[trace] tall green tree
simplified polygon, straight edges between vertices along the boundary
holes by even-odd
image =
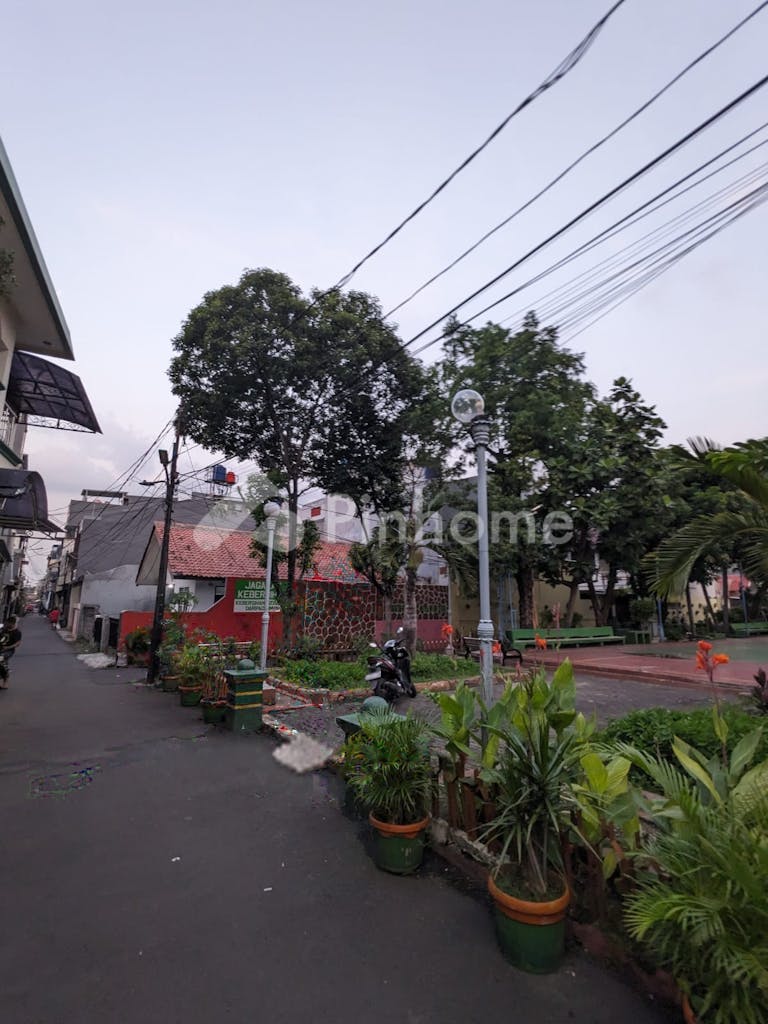
[[[534,313],[529,313],[520,331],[514,333],[491,323],[479,329],[448,326],[441,376],[445,405],[460,387],[473,387],[483,395],[491,425],[489,497],[490,511],[520,517],[530,514],[540,524],[553,509],[552,467],[567,449],[571,438],[581,429],[588,405],[594,401],[594,388],[584,377],[584,358],[560,345],[555,327],[541,327]],[[532,533],[523,518],[517,519],[521,526],[515,539],[511,530],[490,546],[492,572],[497,578],[512,572],[517,583],[520,625],[531,627],[534,621],[534,577],[548,568],[557,556],[552,546],[543,542],[542,532]],[[456,428],[456,442],[466,447],[466,434]]]
[[[711,441],[694,442],[690,454],[680,450],[683,471],[704,471],[704,483],[719,481],[726,490],[710,490],[708,497],[711,506],[703,510],[699,508],[688,522],[661,543],[656,554],[650,562],[654,591],[664,596],[682,591],[701,558],[709,558],[722,564],[726,587],[728,565],[738,559],[747,574],[764,588],[768,579],[768,438],[749,440],[721,450]]]
[[[362,292],[318,292],[305,297],[287,275],[265,268],[246,271],[237,284],[209,292],[191,312],[173,343],[175,353],[169,372],[173,390],[182,403],[188,436],[231,459],[252,460],[287,497],[289,532],[286,562],[288,596],[293,597],[297,571],[297,513],[301,494],[312,485],[347,494],[362,503],[386,506],[398,496],[406,459],[403,440],[410,412],[422,392],[424,376],[421,366],[403,347],[392,327],[384,321],[378,301]]]

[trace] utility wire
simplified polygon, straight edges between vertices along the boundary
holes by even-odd
[[[587,52],[611,16],[621,7],[625,0],[617,0],[579,43],[535,90],[528,95],[491,133],[481,144],[466,157],[458,167],[433,190],[431,194],[409,214],[379,243],[351,268],[330,291],[337,290],[347,285],[354,275],[375,255],[380,251],[432,202],[469,164],[473,162],[507,126],[518,114],[545,92],[554,86],[572,70]]]
[[[408,347],[477,297],[485,292],[550,244],[593,213],[699,135],[762,88],[768,83],[768,75],[766,75],[657,156],[591,204],[513,263],[408,340],[403,347]],[[513,290],[491,303],[470,318],[475,320],[515,294],[519,289]],[[427,345],[420,347],[419,352],[442,339],[438,337]]]
[[[550,321],[558,315],[563,301],[587,282],[601,275],[608,269],[621,263],[629,252],[643,250],[678,226],[730,193],[749,184],[768,167],[768,163],[763,163],[757,168],[738,178],[639,238],[615,253],[548,292],[535,301],[499,321],[500,326],[522,318],[529,309],[535,309],[540,321]],[[635,224],[652,212],[656,212],[668,203],[679,198],[690,190],[762,146],[768,145],[768,138],[737,158],[657,205],[654,209],[645,212],[630,223]],[[631,225],[627,224],[603,237],[600,244]]]
[[[753,201],[739,210],[727,220],[713,229],[704,236],[698,239],[659,268],[649,279],[640,281],[630,291],[588,322],[577,331],[572,331],[568,336],[568,340],[575,338],[634,295],[653,280],[660,276],[695,249],[768,200],[768,188],[764,187]],[[571,325],[578,326],[578,321]]]
[[[674,190],[729,153],[759,132],[768,127],[768,121],[758,128],[748,133],[666,187],[578,246],[568,254],[522,283],[504,297],[509,298],[527,289],[624,230],[643,219],[706,179],[705,177],[675,195]],[[411,353],[416,356],[442,340],[442,336],[429,340]],[[481,315],[483,311],[466,319],[461,326],[465,326]],[[738,157],[723,166],[727,167],[741,157]],[[665,196],[669,197],[662,202]]]
[[[489,230],[457,257],[431,277],[385,314],[385,318],[392,316],[432,284],[456,266],[494,235],[548,192],[586,159],[609,141],[651,106],[687,74],[721,46],[768,5],[768,0],[764,0],[755,9],[740,21],[724,35],[701,53],[639,107],[608,133],[584,151],[547,184],[512,213]]]

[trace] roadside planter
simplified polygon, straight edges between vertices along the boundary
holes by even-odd
[[[427,811],[430,799],[432,774],[428,741],[430,733],[429,726],[421,720],[397,715],[388,710],[374,707],[370,712],[358,716],[357,728],[345,744],[345,778],[358,803],[368,810],[370,823],[374,830],[374,860],[380,869],[397,874],[413,873],[422,863],[426,830],[430,820]]]
[[[239,732],[253,732],[262,730],[263,700],[263,683],[267,676],[266,671],[260,671],[250,659],[242,659],[236,669],[225,669],[224,674],[227,685],[227,693],[225,711],[225,723],[228,729]]]
[[[548,973],[556,970],[562,959],[565,940],[565,918],[570,900],[570,893],[567,887],[559,898],[544,902],[522,900],[505,892],[496,885],[493,877],[489,873],[488,888],[494,903],[494,913],[497,938],[504,957],[515,966],[532,973]]]
[[[179,685],[178,688],[181,706],[188,707],[193,707],[199,705],[202,695],[202,688],[199,686],[193,686]]]

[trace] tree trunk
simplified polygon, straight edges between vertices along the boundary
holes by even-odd
[[[565,628],[572,628],[573,619],[575,612],[575,605],[579,592],[579,581],[574,579],[570,584],[570,592],[565,614]]]
[[[728,579],[728,568],[725,564],[722,569],[722,587],[723,595],[722,602],[723,624],[725,635],[727,636],[730,630],[729,602]]]
[[[690,589],[690,583],[686,583],[685,594],[689,624],[689,631],[693,637],[695,634],[695,621],[692,601]]]
[[[601,612],[600,603],[594,585],[594,581],[591,577],[587,580],[590,601],[595,619],[595,624],[599,626]]]
[[[617,569],[612,565],[609,570],[608,581],[605,594],[603,597],[601,615],[600,619],[596,625],[606,626],[611,615],[613,605],[617,575]]]
[[[405,644],[409,651],[414,652],[416,647],[418,616],[417,610],[416,591],[417,569],[409,566],[405,571],[405,592],[403,622]]]
[[[519,608],[518,608],[520,628],[533,629],[534,585],[534,574],[532,568],[526,567],[519,570],[515,575],[517,585]]]
[[[384,623],[384,639],[388,639],[392,637],[392,593],[382,594],[382,596]]]
[[[711,629],[714,633],[716,624],[716,618],[707,587],[706,583],[702,583],[702,589],[708,614],[709,622]]]

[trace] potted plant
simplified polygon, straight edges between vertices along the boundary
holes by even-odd
[[[180,679],[177,660],[186,638],[185,630],[177,615],[163,621],[162,638],[158,653],[159,665],[159,673],[163,689],[167,691],[177,691]]]
[[[225,721],[227,697],[227,682],[224,673],[224,669],[227,663],[232,663],[235,656],[235,647],[225,644],[214,647],[203,648],[203,658],[206,668],[203,678],[203,688],[200,702],[203,714],[203,718],[206,724],[219,724]]]
[[[145,666],[148,664],[148,660],[151,638],[150,630],[144,626],[140,626],[126,634],[125,639],[125,645],[128,655],[128,663]]]
[[[181,649],[176,657],[176,665],[180,680],[178,688],[181,706],[195,706],[199,704],[203,694],[203,688],[206,675],[209,671],[204,652],[197,643],[186,643]]]
[[[420,719],[395,715],[387,711],[361,716],[359,731],[345,743],[345,772],[348,785],[355,797],[369,812],[369,820],[374,830],[374,859],[381,869],[398,874],[414,872],[422,863],[425,831],[429,823],[428,809],[431,791],[432,775],[429,753],[429,726]]]
[[[512,692],[506,719],[502,724],[485,724],[485,728],[500,739],[495,766],[483,769],[482,778],[493,787],[498,814],[485,831],[486,838],[500,846],[496,866],[489,874],[488,887],[494,902],[497,935],[503,953],[515,966],[539,974],[557,969],[564,951],[565,917],[570,900],[563,864],[563,845],[571,823],[570,813],[574,805],[572,784],[579,776],[583,729],[577,728],[577,716],[574,709],[575,691],[571,662],[563,662],[549,684],[543,669],[534,670]]]

